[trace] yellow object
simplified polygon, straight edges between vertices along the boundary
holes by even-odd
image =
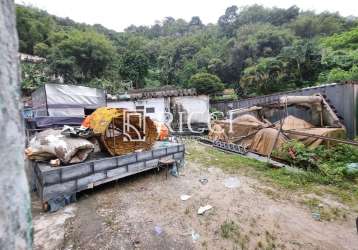
[[[124,109],[102,107],[97,109],[96,110],[96,111],[91,114],[90,117],[89,127],[92,129],[95,134],[104,134],[106,131],[109,125],[112,121],[115,118],[119,118],[117,117],[123,116]]]

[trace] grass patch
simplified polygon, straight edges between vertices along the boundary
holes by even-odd
[[[190,209],[191,208],[187,207],[184,212],[185,215],[189,215],[190,213]]]
[[[226,220],[220,227],[220,231],[221,235],[223,238],[232,240],[233,242],[241,247],[241,249],[246,249],[247,246],[250,240],[249,236],[247,235],[242,233],[238,224],[231,220]]]
[[[276,249],[276,245],[275,240],[276,242],[276,237],[268,231],[266,229],[265,233],[265,237],[267,246],[266,245],[265,249]]]
[[[220,228],[221,236],[226,239],[233,238],[237,238],[235,237],[240,236],[240,229],[238,224],[237,224],[233,221],[225,221],[221,226]]]
[[[220,168],[229,173],[239,173],[248,176],[252,176],[276,185],[283,188],[293,190],[299,190],[307,192],[313,192],[317,194],[323,195],[327,193],[331,194],[338,198],[342,202],[349,205],[355,205],[358,200],[358,184],[356,180],[338,180],[333,183],[331,181],[328,177],[323,175],[318,172],[283,168],[278,169],[269,167],[266,163],[262,162],[235,154],[227,153],[195,142],[191,142],[186,145],[187,149],[190,153],[187,157],[188,160],[198,163],[205,167],[215,166]]]
[[[320,201],[315,198],[311,198],[313,199],[308,199],[301,202],[308,207],[311,211],[312,212],[319,212],[321,220],[328,221],[340,219],[346,220],[346,214],[344,210],[336,207],[321,206],[320,205]]]
[[[280,192],[276,192],[278,191],[274,189],[263,188],[259,187],[255,187],[255,189],[260,191],[264,193],[273,200],[279,200],[279,199],[281,196]]]
[[[106,225],[107,226],[111,228],[113,228],[114,224],[114,216],[112,215],[108,215],[110,216],[106,216],[104,220],[104,222]]]

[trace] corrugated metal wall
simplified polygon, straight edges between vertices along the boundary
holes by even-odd
[[[269,95],[255,97],[236,101],[212,102],[210,106],[225,113],[231,109],[242,108],[253,106],[262,103],[266,103],[278,100],[279,97],[287,95],[311,95],[317,93],[319,93],[326,96],[329,102],[335,107],[337,111],[339,116],[343,117],[343,122],[347,129],[348,135],[350,138],[354,138],[357,134],[356,122],[357,112],[357,104],[358,83],[349,83],[341,84],[333,83],[330,84],[306,88],[301,89],[292,91],[284,92],[277,93]],[[297,114],[291,114],[294,115],[299,115]],[[300,115],[303,119],[302,114]]]

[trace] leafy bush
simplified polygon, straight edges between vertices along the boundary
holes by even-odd
[[[318,172],[329,180],[330,183],[335,183],[344,179],[357,177],[357,172],[347,171],[347,165],[350,163],[358,163],[358,148],[354,146],[342,144],[338,144],[330,147],[320,146],[315,149],[310,149],[300,142],[293,140],[285,144],[280,150],[275,152],[275,154],[293,165],[293,166],[307,170]]]
[[[350,176],[346,176],[346,164],[342,163],[331,164],[333,163],[331,162],[327,162],[319,165],[319,170],[321,174],[329,178],[333,183],[339,181],[343,180],[345,177],[349,177]]]
[[[215,120],[219,120],[224,119],[224,113],[221,111],[215,108],[210,108],[209,111],[212,116],[213,119]]]
[[[321,146],[314,150],[315,152],[319,157],[321,161],[341,162],[346,163],[358,162],[358,148],[354,146],[343,144],[338,144],[329,148],[328,148],[324,146]]]
[[[47,64],[43,62],[39,63],[29,63],[25,62],[21,64],[21,87],[23,92],[26,93],[31,93],[31,92],[50,80],[50,76],[49,69]]]
[[[224,90],[224,85],[219,78],[215,75],[214,75],[207,73],[198,73],[194,75],[193,75],[190,80],[190,87],[192,87],[196,89],[199,94],[216,94]]]
[[[348,48],[351,49],[358,49],[358,26],[350,31],[341,33],[342,34],[336,34],[332,36],[325,38],[322,39],[321,42],[325,47],[330,47],[336,49]]]
[[[346,80],[358,80],[358,68],[357,66],[353,66],[350,70],[346,71],[342,69],[338,68],[335,68],[331,70],[327,73],[320,75],[320,79],[322,79],[327,82],[334,82]]]
[[[315,153],[312,151],[307,149],[307,148],[304,144],[300,142],[295,140],[292,140],[287,143],[283,145],[283,146],[279,151],[275,151],[275,153],[278,157],[283,159],[290,163],[296,167],[306,169],[306,170],[311,169],[316,169],[317,167],[317,159]]]
[[[33,51],[34,49],[34,54],[42,57],[46,57],[48,55],[49,51],[49,46],[46,44],[42,42],[41,42],[39,43],[38,43],[34,46]]]

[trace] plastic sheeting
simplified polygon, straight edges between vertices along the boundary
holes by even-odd
[[[38,89],[32,95],[33,103],[33,107],[35,116],[41,115],[58,116],[84,116],[84,108],[93,109],[100,107],[106,106],[106,96],[104,90],[93,88],[86,87],[82,86],[68,85],[56,84],[46,84],[45,86]]]
[[[335,128],[315,127],[312,124],[294,116],[290,115],[283,120],[283,124],[282,129],[285,130],[292,130],[309,134],[316,135],[324,136],[328,137],[346,139],[346,131],[344,127]],[[320,145],[324,144],[328,145],[329,143],[332,144],[332,142],[326,141],[322,139],[292,134],[287,134],[288,138],[301,141],[303,144],[312,149],[317,147]],[[276,124],[276,128],[279,129],[280,125],[278,121]]]
[[[55,212],[68,205],[77,201],[76,193],[72,193],[74,194],[63,195],[49,200],[48,202],[49,208],[49,212]]]
[[[158,140],[163,141],[169,138],[169,128],[164,124],[166,123],[154,121],[154,123],[157,129],[158,139]]]

